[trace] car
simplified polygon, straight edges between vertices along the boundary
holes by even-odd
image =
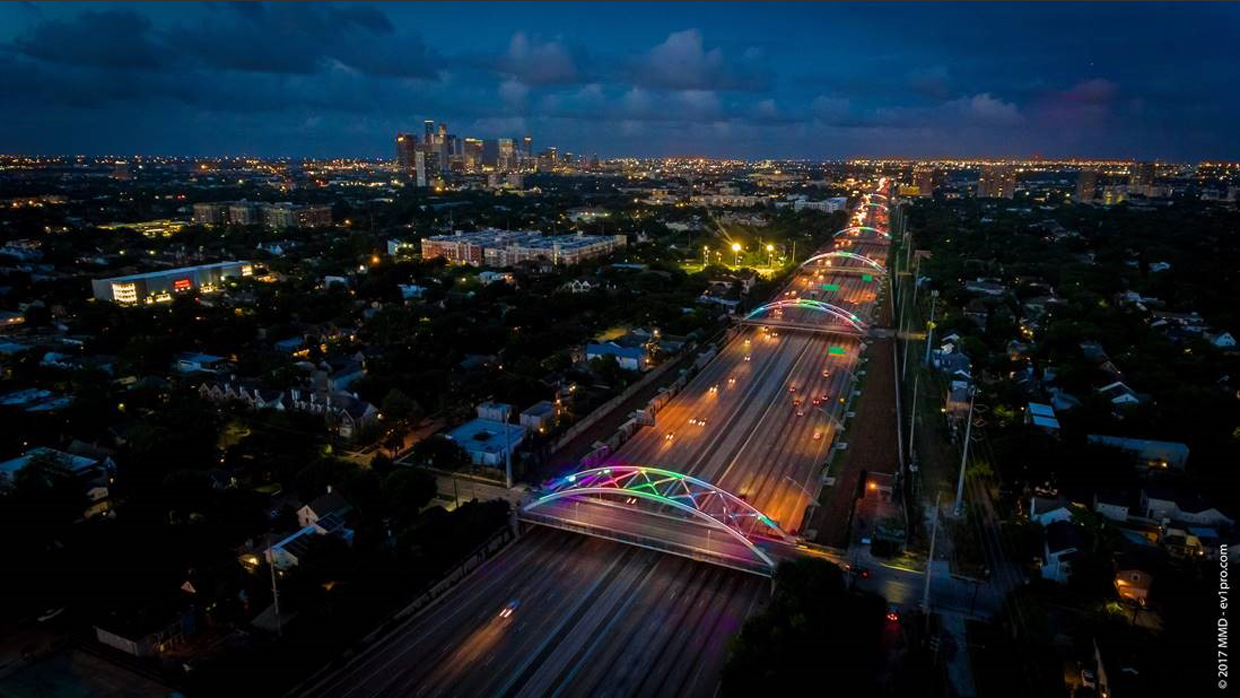
[[[798,408],[796,412],[796,416],[798,417],[802,417],[806,414],[805,413],[803,409]]]
[[[718,392],[718,384],[713,384],[709,389],[709,393],[714,394]]]
[[[825,403],[830,401],[830,399],[829,394],[824,393],[820,398],[821,402]]]
[[[706,426],[707,422],[704,418],[699,417],[695,419],[698,426]]]
[[[674,439],[674,432],[670,431],[669,431],[665,433],[665,440],[670,441]]]
[[[729,377],[728,381],[729,385],[732,385],[736,383],[736,378],[737,377],[733,376]]]
[[[822,377],[829,377],[829,370],[825,369],[822,372]]]
[[[817,441],[822,439],[822,432],[816,430],[813,434],[813,440]]]
[[[751,340],[750,338],[746,338],[743,343],[747,346],[751,344]]]
[[[898,623],[900,619],[898,604],[889,604],[886,613],[886,617],[889,622]]]
[[[1082,685],[1087,688],[1097,688],[1096,675],[1092,669],[1082,668],[1080,673]]]
[[[798,397],[797,397],[793,399],[793,405],[796,406],[800,406],[802,403],[802,399]]]
[[[791,393],[795,393],[796,391],[796,385],[794,384],[789,386],[789,392]]]
[[[869,568],[862,566],[851,566],[850,569],[851,572],[856,575],[863,579],[868,579],[870,575]]]
[[[751,356],[750,354],[746,354],[744,358],[745,363],[746,362],[750,362],[751,360]]]
[[[517,609],[519,605],[519,600],[512,600],[500,611],[499,616],[502,618],[509,618]]]
[[[813,406],[817,406],[820,405],[821,401],[820,397],[814,396],[811,401]]]

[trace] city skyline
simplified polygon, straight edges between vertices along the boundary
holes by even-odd
[[[691,5],[590,6],[502,5],[477,14],[460,5],[176,5],[23,3],[0,8],[0,116],[9,125],[0,148],[5,153],[392,158],[393,133],[418,133],[423,119],[443,121],[464,138],[533,138],[537,146],[610,157],[703,157],[840,159],[853,157],[1122,158],[1180,161],[1240,159],[1240,139],[1231,127],[1240,114],[1240,101],[1228,88],[1227,62],[1240,20],[1235,5],[1060,5],[1048,12],[1021,5],[725,5],[703,14]],[[1191,55],[1160,61],[1189,29],[1198,37]],[[1092,33],[1101,23],[1113,27],[1104,37]]]

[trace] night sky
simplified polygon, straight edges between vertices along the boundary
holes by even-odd
[[[394,133],[420,130],[423,118],[442,120],[459,136],[498,137],[532,135],[536,151],[550,145],[605,157],[678,155],[815,158],[866,156],[1079,156],[1240,160],[1240,4],[701,4],[611,4],[7,3],[0,5],[0,153],[312,156],[392,156]]]

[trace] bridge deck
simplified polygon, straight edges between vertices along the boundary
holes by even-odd
[[[779,329],[795,330],[821,334],[844,335],[855,337],[864,337],[866,333],[846,324],[839,324],[825,325],[817,323],[800,323],[796,322],[766,319],[740,319],[739,324],[774,328]]]
[[[518,519],[525,522],[584,534],[668,553],[767,577],[773,576],[773,569],[741,542],[724,531],[693,520],[655,512],[636,506],[589,497],[575,497],[548,502],[531,511],[518,510]],[[765,541],[754,540],[759,547],[765,547]]]

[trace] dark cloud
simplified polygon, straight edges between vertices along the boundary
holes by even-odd
[[[281,3],[263,4],[239,3],[237,11],[190,24],[182,24],[168,30],[163,37],[166,44],[209,68],[250,72],[288,74],[316,74],[335,61],[365,74],[410,78],[434,78],[441,65],[440,59],[431,53],[418,34],[397,32],[388,17],[371,6],[342,6],[305,3]]]
[[[387,154],[391,133],[430,118],[448,121],[460,135],[525,135],[572,150],[620,154],[683,153],[807,157],[858,154],[1065,154],[1240,157],[1234,124],[1240,117],[1240,98],[1231,87],[1240,5],[1178,8],[1134,4],[1121,13],[1066,3],[1043,10],[1027,6],[787,6],[778,11],[742,4],[680,5],[435,5],[304,3],[116,4],[103,8],[62,4],[0,7],[0,26],[10,26],[0,50],[0,149],[29,152],[34,146],[83,151],[123,143],[121,150],[335,154]],[[1187,26],[1201,34],[1192,51],[1173,50]],[[1087,30],[1104,19],[1116,25],[1105,37]],[[959,33],[964,18],[994,31]]]
[[[14,39],[12,46],[19,53],[38,60],[64,65],[125,69],[155,69],[164,64],[164,51],[151,38],[152,22],[147,18],[129,10],[106,10],[102,11],[87,11],[70,20],[46,20]]]

